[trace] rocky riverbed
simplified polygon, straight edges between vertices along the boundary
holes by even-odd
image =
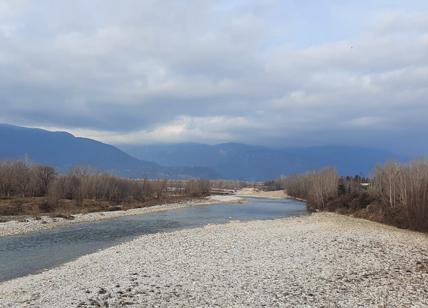
[[[142,236],[132,241],[83,257],[59,267],[42,273],[13,280],[0,284],[0,307],[120,307],[124,306],[147,307],[200,307],[211,306],[234,307],[262,306],[317,307],[428,307],[428,235],[398,229],[371,222],[334,214],[317,213],[310,216],[269,221],[235,222],[224,225],[212,225],[202,228],[167,233]]]
[[[266,191],[261,190],[253,188],[243,188],[237,191],[236,191],[235,195],[241,197],[262,198],[279,199],[283,199],[288,198],[288,196],[284,190]]]
[[[21,234],[66,226],[72,224],[93,222],[103,220],[111,219],[123,216],[141,215],[144,214],[193,206],[206,205],[220,203],[243,203],[245,200],[237,196],[224,196],[214,195],[206,198],[202,198],[184,202],[159,205],[134,209],[105,212],[98,212],[83,214],[79,214],[73,215],[73,219],[67,219],[47,216],[43,216],[38,219],[28,218],[17,220],[12,220],[0,223],[0,237],[5,236]]]

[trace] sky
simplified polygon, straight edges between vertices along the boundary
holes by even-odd
[[[399,153],[428,156],[428,0],[347,0],[220,1],[88,0],[61,1],[55,0],[0,0],[0,122],[31,127],[60,130],[118,145],[131,144],[194,142],[208,143],[237,142],[275,146],[352,145],[383,148]]]

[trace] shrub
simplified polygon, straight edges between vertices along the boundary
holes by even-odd
[[[428,230],[428,161],[424,160],[417,160],[405,165],[394,162],[388,163],[376,169],[373,185],[373,191],[377,196],[384,209],[385,214],[388,220],[395,221],[401,225],[406,225],[410,228],[420,230]]]
[[[210,192],[210,188],[211,190],[210,184],[208,180],[190,180],[186,182],[185,190],[184,190],[186,195],[195,197],[208,195]]]
[[[66,217],[76,213],[125,209],[158,204],[162,202],[167,202],[170,198],[181,199],[187,197],[197,197],[204,196],[210,193],[210,182],[206,180],[183,180],[169,181],[165,179],[148,180],[150,179],[138,180],[126,179],[84,168],[75,168],[64,175],[57,175],[52,167],[35,165],[17,161],[0,161],[0,199],[0,215],[31,215],[37,218],[40,213],[54,213]]]
[[[336,170],[329,168],[318,171],[314,171],[303,175],[293,175],[284,179],[283,184],[288,194],[298,198],[306,199],[312,208],[322,210],[326,209],[328,201],[337,196],[338,192],[338,182],[339,178],[337,174]]]
[[[50,167],[44,166],[33,165],[18,161],[0,161],[0,197],[4,198],[19,197],[36,197],[46,195],[49,186],[55,175],[54,169]]]
[[[404,228],[410,228],[415,230],[428,231],[428,160],[417,160],[407,164],[402,164],[395,162],[390,162],[376,168],[373,179],[366,179],[358,176],[352,177],[339,178],[334,170],[328,169],[312,172],[302,175],[295,175],[285,178],[284,184],[288,194],[295,197],[306,199],[312,209],[346,212],[351,213]]]

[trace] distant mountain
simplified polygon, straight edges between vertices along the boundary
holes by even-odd
[[[182,167],[178,166],[170,167],[163,167],[156,163],[140,160],[135,158],[113,146],[89,139],[76,137],[66,132],[52,132],[40,129],[27,128],[3,124],[0,124],[0,159],[27,159],[31,161],[56,167],[59,172],[64,172],[75,166],[84,166],[126,177],[175,178],[188,178],[192,177],[205,178],[215,178],[219,176],[213,170],[203,167]]]
[[[34,162],[54,166],[59,172],[64,172],[76,166],[84,166],[126,177],[140,178],[142,177],[157,178],[217,178],[249,180],[263,180],[270,179],[283,175],[303,172],[329,166],[336,167],[342,175],[368,175],[376,165],[384,162],[389,159],[403,160],[403,157],[378,149],[338,146],[274,149],[266,147],[232,143],[210,145],[190,143],[166,145],[123,146],[121,150],[113,146],[89,139],[76,137],[66,132],[52,132],[44,130],[0,124],[0,159],[27,159]]]
[[[230,179],[259,180],[271,179],[279,176],[319,169],[328,166],[335,167],[343,175],[369,175],[377,165],[390,159],[403,160],[403,158],[387,151],[375,149],[344,146],[329,146],[275,149],[259,146],[248,145],[236,143],[229,143],[214,145],[210,145],[190,143],[182,144],[130,146],[122,146],[123,150],[137,157],[142,158],[168,166],[202,166],[212,168],[224,178]]]

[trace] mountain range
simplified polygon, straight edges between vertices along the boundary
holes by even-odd
[[[0,124],[0,159],[16,159],[27,160],[55,167],[60,172],[65,172],[76,166],[84,166],[125,177],[136,178],[208,178],[212,179],[263,180],[272,179],[279,176],[319,169],[328,166],[334,167],[343,175],[369,175],[376,165],[383,163],[387,160],[392,159],[403,161],[403,157],[380,149],[364,148],[344,146],[329,146],[290,148],[274,148],[236,143],[228,143],[213,145],[191,143],[152,145],[122,145],[120,148],[91,139],[76,137],[66,132],[55,132],[34,128],[28,128],[4,124]]]
[[[84,138],[76,137],[66,132],[53,132],[40,129],[20,127],[6,124],[0,124],[0,159],[7,160],[15,159],[24,160],[28,160],[36,163],[49,165],[54,167],[60,172],[66,172],[72,168],[78,166],[87,167],[125,177],[136,178],[148,177],[153,178],[215,178],[220,176],[209,168],[199,167],[179,167],[181,166],[167,167],[161,166],[156,163],[137,159],[113,146],[90,139]]]
[[[369,175],[377,165],[381,164],[388,160],[395,160],[404,161],[405,157],[379,149],[344,146],[329,146],[286,148],[275,149],[261,146],[248,145],[236,143],[228,143],[213,145],[190,143],[177,144],[133,146],[122,146],[123,150],[135,156],[167,166],[203,166],[213,169],[225,179],[258,180],[265,180],[296,173],[300,173],[325,167],[335,167],[341,175]]]

